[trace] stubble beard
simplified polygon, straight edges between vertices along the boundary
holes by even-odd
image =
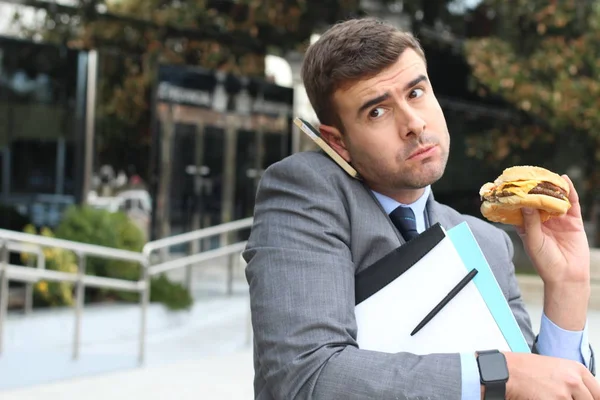
[[[425,161],[416,172],[411,170],[401,171],[388,177],[388,182],[392,183],[395,190],[417,190],[422,189],[438,181],[443,176],[448,160],[449,151],[443,149],[439,159]]]
[[[438,181],[443,176],[449,157],[449,138],[445,149],[443,146],[443,140],[436,140],[435,137],[430,137],[422,136],[414,145],[407,148],[400,154],[396,158],[396,165],[403,165],[410,154],[419,146],[433,144],[438,145],[441,150],[439,158],[431,160],[424,161],[420,168],[420,173],[415,174],[409,169],[401,169],[393,171],[380,160],[372,159],[367,164],[359,162],[355,164],[355,168],[360,171],[372,170],[371,177],[363,176],[365,178],[367,185],[376,191],[387,193],[400,192],[410,190],[419,190]],[[368,164],[372,168],[365,168]],[[423,170],[427,168],[427,172]]]

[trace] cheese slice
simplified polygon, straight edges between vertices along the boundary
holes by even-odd
[[[536,180],[523,180],[521,181],[517,181],[505,182],[496,187],[496,190],[501,192],[507,186],[517,186],[515,187],[510,187],[506,189],[512,192],[516,195],[521,196],[525,196],[531,190],[536,187],[540,182]]]

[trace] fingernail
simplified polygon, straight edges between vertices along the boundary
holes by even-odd
[[[524,207],[522,210],[524,214],[525,214],[529,215],[533,213],[533,209],[532,208]]]

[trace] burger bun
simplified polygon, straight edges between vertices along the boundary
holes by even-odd
[[[521,193],[503,197],[498,197],[493,201],[484,200],[481,205],[480,210],[483,216],[490,221],[506,224],[521,226],[523,222],[522,208],[526,207],[538,210],[542,221],[543,222],[566,213],[571,206],[569,201],[542,194],[530,194],[517,188],[510,188],[505,190],[519,192]],[[559,175],[543,168],[532,166],[516,166],[507,169],[492,183],[485,183],[480,190],[481,197],[498,187],[505,184],[521,181],[548,182],[559,187],[569,195],[570,189],[568,182]]]
[[[522,208],[527,207],[537,209],[543,223],[551,218],[562,215],[566,213],[571,206],[568,202],[547,196],[543,195],[528,195],[525,199],[517,196],[511,196],[513,201],[493,202],[484,201],[480,208],[482,215],[490,221],[519,226],[523,225]],[[508,200],[510,197],[504,199]]]

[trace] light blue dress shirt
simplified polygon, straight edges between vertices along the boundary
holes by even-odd
[[[538,337],[537,346],[539,354],[578,361],[589,367],[591,356],[591,352],[588,339],[588,329],[587,322],[583,331],[568,331],[559,327],[547,318],[543,312],[541,319],[540,330]],[[477,363],[474,353],[461,353],[462,381],[462,400],[477,400],[481,399],[480,378]],[[410,207],[415,214],[417,231],[421,233],[426,229],[425,206],[431,190],[428,185],[421,197],[411,204],[402,204],[393,199],[373,191],[373,192],[385,211],[389,214],[400,205]]]

